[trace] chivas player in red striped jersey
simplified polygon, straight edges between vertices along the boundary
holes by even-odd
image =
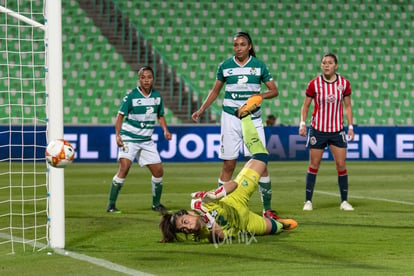
[[[307,132],[306,124],[306,120],[311,103],[314,102],[314,110],[313,110],[307,144],[310,150],[310,162],[306,177],[306,183],[305,204],[303,209],[308,211],[313,210],[312,199],[317,173],[320,166],[325,147],[328,145],[335,161],[338,177],[338,182],[341,198],[340,210],[353,211],[355,209],[347,202],[348,192],[348,179],[346,167],[347,139],[351,142],[354,138],[354,133],[352,123],[352,109],[350,96],[351,92],[350,82],[336,72],[338,65],[337,58],[333,53],[329,53],[323,56],[321,63],[322,74],[309,82],[306,92],[306,95],[301,110],[301,120],[299,130],[300,136],[306,136]],[[344,112],[348,123],[348,135],[345,134],[343,118]]]

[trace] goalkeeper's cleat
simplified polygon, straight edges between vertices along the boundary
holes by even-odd
[[[270,210],[263,211],[263,217],[271,218],[277,220],[281,219],[280,218],[277,214],[276,211],[269,209]]]
[[[117,214],[122,212],[120,210],[116,208],[114,204],[112,204],[108,206],[106,210],[108,213],[115,213]]]
[[[167,212],[168,210],[164,205],[160,204],[156,206],[153,205],[152,208],[153,211],[163,212]]]
[[[245,117],[251,114],[257,110],[260,106],[262,101],[262,97],[260,95],[256,94],[254,95],[253,95],[249,98],[248,99],[245,104],[236,110],[235,115],[236,116],[240,118],[240,119]]]
[[[292,219],[285,219],[279,218],[277,221],[283,224],[283,229],[286,230],[292,230],[296,228],[298,224],[297,221],[296,221]]]

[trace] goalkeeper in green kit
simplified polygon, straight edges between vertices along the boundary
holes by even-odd
[[[252,158],[247,162],[235,179],[225,183],[224,185],[213,191],[208,192],[204,191],[192,193],[191,210],[183,210],[173,213],[164,213],[159,226],[163,236],[161,242],[170,242],[179,241],[178,233],[183,233],[186,235],[192,235],[193,239],[197,241],[207,241],[215,243],[227,239],[237,237],[244,232],[259,236],[279,233],[284,230],[291,230],[297,227],[297,222],[292,219],[277,219],[265,217],[257,214],[251,211],[248,206],[249,199],[253,193],[257,190],[260,177],[266,168],[268,159],[268,153],[265,147],[262,143],[250,115],[261,104],[262,98],[259,96],[251,96],[245,104],[237,110],[236,114],[241,120],[244,143],[252,154]]]

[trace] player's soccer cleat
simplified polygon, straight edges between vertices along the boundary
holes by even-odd
[[[253,95],[249,98],[248,99],[245,104],[236,110],[235,115],[241,119],[251,114],[257,110],[260,106],[262,101],[262,97],[261,96],[256,94],[257,95]]]
[[[286,230],[292,230],[296,228],[298,224],[297,221],[296,221],[292,219],[283,219],[279,218],[277,221],[283,224],[283,229]]]
[[[313,209],[312,202],[308,200],[308,201],[305,202],[303,209],[305,211],[312,211]]]
[[[281,219],[280,218],[277,214],[276,211],[269,209],[270,210],[263,211],[263,217],[271,218],[277,220]]]
[[[343,201],[340,206],[340,210],[348,211],[352,211],[354,210],[353,206],[346,201]]]
[[[164,205],[160,204],[156,206],[152,206],[152,209],[153,211],[164,212],[168,211],[166,207]]]
[[[121,213],[121,212],[120,210],[116,208],[114,204],[112,204],[108,206],[106,210],[108,213]]]

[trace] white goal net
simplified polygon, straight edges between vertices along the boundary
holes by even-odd
[[[47,2],[43,0],[0,0],[0,253],[12,253],[40,249],[49,244],[49,233],[50,218],[48,208],[50,201],[49,179],[50,169],[46,165],[44,153],[50,126],[47,114],[47,109],[49,98],[47,89],[48,85],[47,80],[48,76],[47,55],[48,42],[45,33],[45,19],[44,8]]]

